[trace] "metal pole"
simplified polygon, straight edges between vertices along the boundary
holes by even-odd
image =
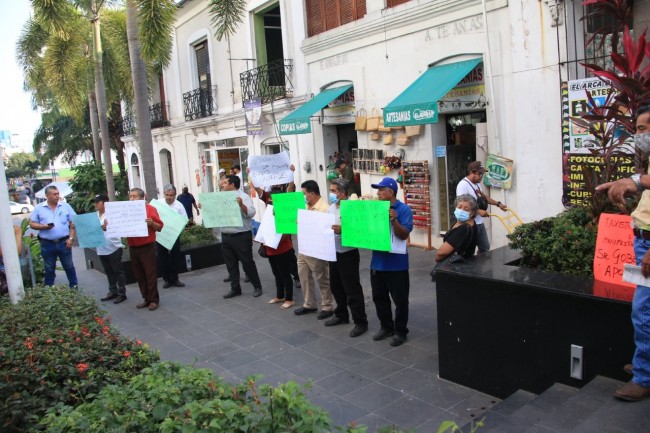
[[[2,258],[5,268],[11,304],[16,304],[22,300],[25,294],[21,272],[19,257],[16,252],[17,248],[9,202],[8,190],[3,158],[0,155],[0,243],[3,253]]]

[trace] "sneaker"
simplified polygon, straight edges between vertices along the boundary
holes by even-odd
[[[349,324],[349,319],[342,319],[336,316],[324,322],[324,323],[326,327],[336,326],[342,324]]]
[[[355,325],[353,329],[350,331],[349,336],[353,338],[361,335],[367,332],[368,329],[367,325]]]
[[[391,346],[396,347],[402,345],[407,339],[406,335],[400,334],[395,334],[390,343]]]
[[[322,312],[318,313],[317,318],[318,320],[322,320],[327,318],[333,316],[333,311],[320,311]]]
[[[374,341],[379,341],[394,335],[394,332],[391,330],[383,327],[372,337]]]
[[[258,288],[254,289],[253,297],[257,297],[261,296],[263,292],[262,293],[262,288]]]
[[[106,296],[100,299],[102,301],[107,301],[112,300],[118,297],[119,296],[115,293],[108,293]]]
[[[119,295],[115,298],[114,303],[114,304],[118,304],[123,302],[127,300],[127,297],[124,295]]]

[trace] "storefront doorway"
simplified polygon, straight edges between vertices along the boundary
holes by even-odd
[[[219,191],[220,170],[224,169],[226,175],[229,175],[234,166],[240,166],[244,190],[248,194],[250,189],[246,172],[249,150],[246,136],[232,139],[201,143],[202,150],[201,161],[204,180],[203,185],[203,192],[212,192]]]

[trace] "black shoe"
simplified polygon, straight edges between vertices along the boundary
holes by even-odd
[[[172,283],[170,281],[166,280],[165,279],[162,287],[164,289],[166,289],[172,286]]]
[[[118,304],[127,300],[127,297],[124,295],[119,295],[115,298],[114,303],[114,304]]]
[[[181,282],[177,279],[172,283],[170,284],[176,287],[181,287],[179,288],[186,287],[186,285],[185,284]]]
[[[301,284],[299,280],[297,279],[295,279],[294,282],[294,288],[297,289],[301,289]]]
[[[246,275],[244,279],[245,284],[246,283],[250,283],[250,280],[248,276]]]
[[[254,289],[253,297],[257,297],[261,296],[263,292],[262,293],[262,288],[258,288]]]
[[[359,336],[367,332],[368,328],[367,325],[355,325],[353,329],[350,331],[349,336],[354,338]]]
[[[403,334],[395,334],[390,343],[390,345],[395,347],[398,346],[402,345],[407,339],[407,336]]]
[[[224,279],[223,278],[223,282],[231,282],[231,277],[229,276]]]
[[[375,341],[379,341],[395,334],[392,330],[385,328],[382,327],[373,337],[374,342]]]
[[[336,316],[331,319],[324,322],[325,326],[329,327],[338,325],[343,324],[349,324],[349,319],[342,319]]]
[[[224,295],[223,296],[224,299],[227,299],[232,298],[237,296],[241,296],[241,291],[235,291],[231,290],[231,291]]]
[[[315,313],[317,310],[317,308],[309,308],[301,307],[295,310],[294,309],[294,314],[297,315],[304,315],[310,313]]]
[[[322,311],[317,315],[317,319],[320,320],[322,320],[327,318],[333,316],[333,311]]]
[[[118,297],[118,295],[114,293],[108,293],[106,296],[100,299],[102,301],[107,301],[112,300]]]

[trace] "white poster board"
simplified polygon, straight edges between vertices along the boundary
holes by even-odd
[[[335,224],[335,215],[333,214],[314,211],[302,210],[298,210],[298,239],[299,253],[307,256],[329,261],[336,261],[335,236],[331,226]]]
[[[105,202],[105,219],[107,223],[106,232],[109,237],[144,237],[148,236],[148,228],[146,222],[146,208],[144,200],[128,201]]]
[[[277,185],[289,183],[293,181],[293,173],[290,168],[291,164],[289,155],[286,151],[278,154],[269,155],[249,156],[248,161],[250,171],[249,175],[254,185],[261,188]]]
[[[257,234],[254,240],[263,244],[271,248],[276,249],[279,244],[283,234],[276,234],[275,219],[273,213],[273,205],[267,205],[260,225],[258,229]]]

